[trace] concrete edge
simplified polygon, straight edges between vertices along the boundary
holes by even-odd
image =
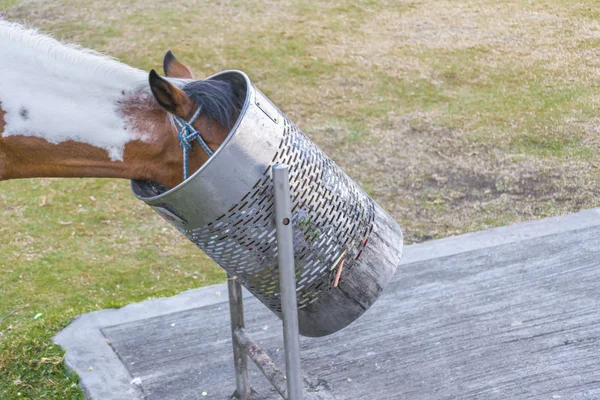
[[[53,338],[54,342],[66,349],[65,362],[68,368],[76,372],[80,377],[80,384],[88,398],[99,400],[107,399],[116,400],[141,400],[143,395],[140,389],[130,383],[132,378],[101,332],[102,328],[176,312],[228,302],[227,284],[218,284],[202,288],[190,290],[168,298],[153,299],[128,305],[119,309],[107,309],[88,313],[75,318],[72,323]],[[567,215],[523,223],[411,245],[405,247],[401,265],[409,264],[499,245],[600,225],[600,208]],[[244,298],[251,297],[250,293],[244,290]]]
[[[53,339],[55,343],[67,350],[64,359],[67,368],[77,373],[80,378],[80,384],[87,398],[97,399],[126,400],[142,399],[142,393],[138,387],[131,384],[132,378],[127,370],[102,333],[101,329],[120,324],[215,304],[228,302],[227,284],[224,283],[187,291],[171,297],[153,299],[127,305],[119,309],[108,309],[92,312],[76,317],[71,324],[57,334]],[[244,290],[244,298],[251,297],[250,293]]]
[[[401,265],[424,261],[476,250],[554,234],[587,228],[600,225],[600,208],[596,208],[562,216],[548,218],[481,231],[405,246]]]

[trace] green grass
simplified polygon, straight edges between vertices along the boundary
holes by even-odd
[[[192,245],[187,243],[143,205],[132,198],[127,183],[101,179],[69,180],[45,180],[3,181],[0,190],[3,221],[0,230],[3,257],[0,261],[0,319],[13,310],[19,310],[0,323],[0,398],[59,399],[82,398],[75,379],[69,375],[60,361],[63,354],[60,348],[52,344],[51,337],[77,315],[99,309],[117,307],[154,297],[170,296],[187,289],[223,281],[224,273]]]
[[[541,158],[556,157],[564,158],[573,157],[590,160],[593,158],[594,154],[592,150],[584,146],[579,139],[562,136],[556,137],[548,135],[548,136],[531,135],[524,134],[522,135],[514,136],[509,143],[518,151],[524,152]]]
[[[599,206],[600,191],[599,85],[596,73],[597,25],[600,20],[594,0],[523,2],[509,0],[365,1],[312,2],[307,0],[198,2],[56,0],[48,2],[0,1],[0,10],[9,18],[22,19],[62,39],[103,51],[141,69],[160,68],[165,51],[170,49],[201,78],[225,69],[242,69],[299,126],[403,225],[407,242],[416,242]],[[62,350],[53,344],[50,338],[78,314],[180,292],[224,280],[224,274],[211,261],[130,194],[127,183],[100,179],[70,180],[35,179],[0,183],[0,318],[18,310],[0,323],[0,399],[81,399],[77,383],[61,362]]]

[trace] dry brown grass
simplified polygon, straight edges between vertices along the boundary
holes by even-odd
[[[598,124],[593,115],[599,100],[595,90],[599,65],[594,53],[600,38],[600,22],[589,1],[565,3],[556,1],[529,3],[517,1],[405,1],[373,2],[223,1],[212,4],[188,0],[167,4],[155,1],[109,2],[83,2],[68,0],[57,2],[28,1],[7,11],[7,16],[26,20],[72,40],[99,48],[145,68],[158,65],[163,50],[173,48],[202,75],[231,67],[244,69],[320,145],[366,187],[405,227],[410,242],[597,206],[598,183]]]

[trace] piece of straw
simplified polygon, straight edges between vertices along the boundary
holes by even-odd
[[[344,265],[345,259],[343,259],[339,264],[335,279],[333,285],[333,287],[337,287],[338,286],[341,275],[342,270]]]

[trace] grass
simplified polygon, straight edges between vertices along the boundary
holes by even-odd
[[[169,296],[184,290],[222,281],[225,275],[205,256],[192,245],[184,242],[146,207],[133,199],[125,182],[106,180],[60,180],[42,179],[8,182],[3,182],[0,200],[3,206],[3,222],[0,228],[3,258],[0,262],[0,319],[14,309],[19,311],[0,323],[0,398],[61,399],[81,398],[76,378],[69,376],[61,362],[63,351],[51,343],[51,337],[77,315],[94,310],[119,306],[153,297]]]
[[[600,14],[594,11],[594,0],[525,2],[513,0],[361,1],[338,0],[334,2],[235,0],[220,2],[133,0],[127,2],[79,0],[0,0],[0,9],[7,18],[21,19],[66,40],[112,54],[125,62],[147,70],[160,67],[165,50],[171,49],[201,77],[232,67],[246,71],[256,84],[403,225],[409,243],[597,207],[600,190],[599,104],[596,53],[600,39]],[[223,280],[225,276],[213,263],[132,197],[126,182],[106,180],[63,180],[37,179],[0,183],[0,318],[16,311],[0,323],[0,399],[81,399],[76,377],[69,375],[61,362],[62,352],[50,338],[78,314],[174,293]]]

